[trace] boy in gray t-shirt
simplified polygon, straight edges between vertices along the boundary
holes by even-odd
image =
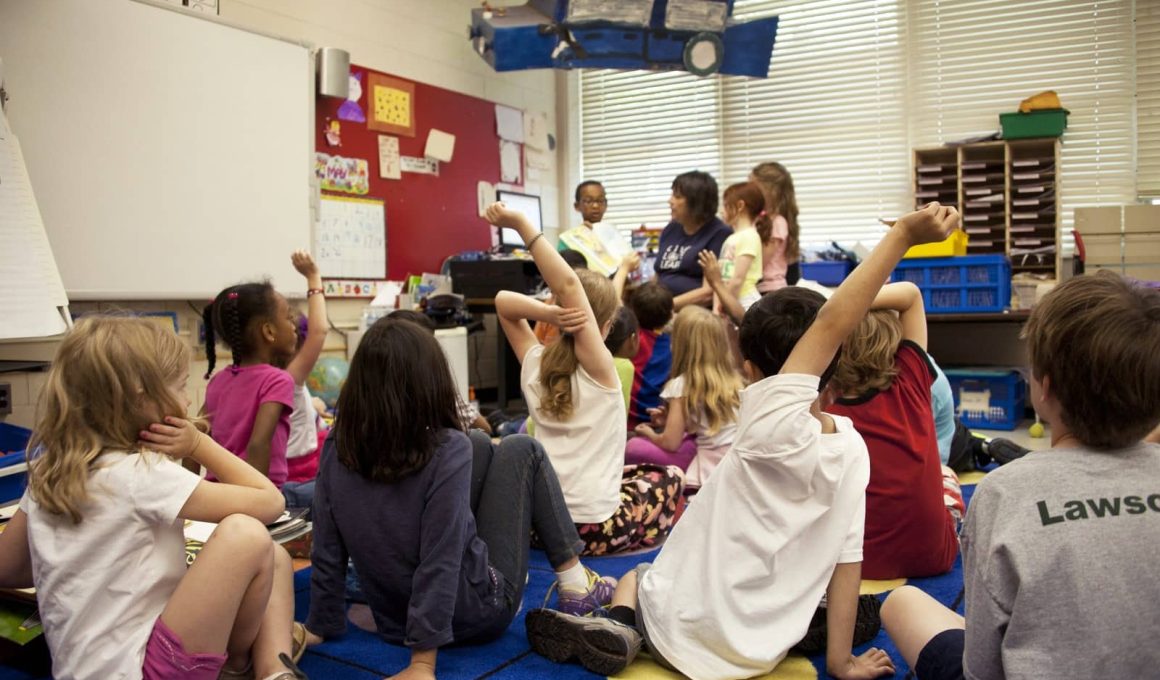
[[[1025,330],[1032,370],[1031,395],[1037,414],[1052,425],[1052,449],[1029,455],[989,474],[975,492],[962,533],[966,614],[965,620],[914,587],[899,588],[886,600],[881,611],[884,626],[920,680],[971,678],[1154,678],[1160,665],[1160,565],[1154,554],[1160,539],[1160,445],[1141,441],[1160,421],[1160,292],[1139,287],[1112,273],[1069,279],[1034,308]]]

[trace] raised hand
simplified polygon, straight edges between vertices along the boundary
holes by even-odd
[[[631,272],[638,270],[641,264],[640,254],[634,251],[626,255],[621,261],[621,265],[626,271]]]
[[[295,269],[302,275],[307,278],[318,275],[319,271],[317,266],[312,256],[308,251],[299,249],[295,251],[291,256],[292,263]]]
[[[944,240],[956,229],[960,226],[960,216],[956,208],[933,202],[920,209],[902,216],[894,224],[892,229],[903,229],[911,245],[917,245],[940,242]]]
[[[496,202],[489,205],[485,213],[485,216],[489,223],[499,227],[506,228],[519,229],[520,225],[528,221],[523,214],[509,208],[501,202]]]
[[[722,276],[720,264],[716,255],[711,250],[704,250],[699,253],[698,258],[703,270],[704,279],[711,285],[722,283]]]

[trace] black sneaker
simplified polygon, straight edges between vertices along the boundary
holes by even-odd
[[[554,610],[541,608],[529,611],[525,621],[527,636],[534,652],[556,663],[562,663],[575,659],[587,670],[602,676],[617,674],[632,663],[641,647],[642,637],[637,630],[608,618],[577,617]]]
[[[984,444],[984,447],[988,455],[996,462],[1001,465],[1005,464],[1018,459],[1030,452],[1030,450],[1004,438],[994,438]]]
[[[881,628],[880,608],[881,604],[876,595],[860,595],[858,602],[852,646],[856,647],[872,640],[877,636]],[[827,631],[826,608],[819,607],[812,618],[805,637],[790,650],[809,656],[826,653]]]

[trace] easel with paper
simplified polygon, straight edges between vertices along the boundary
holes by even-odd
[[[45,230],[19,144],[8,123],[4,111],[0,107],[0,292],[0,339],[46,337],[63,333],[71,324],[66,293]]]

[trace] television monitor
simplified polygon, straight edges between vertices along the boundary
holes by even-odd
[[[521,213],[527,217],[537,232],[543,232],[542,220],[541,202],[540,197],[523,193],[505,190],[497,190],[497,200],[504,203],[507,207]],[[505,249],[522,248],[524,243],[518,232],[513,229],[503,228],[500,235],[500,245]]]

